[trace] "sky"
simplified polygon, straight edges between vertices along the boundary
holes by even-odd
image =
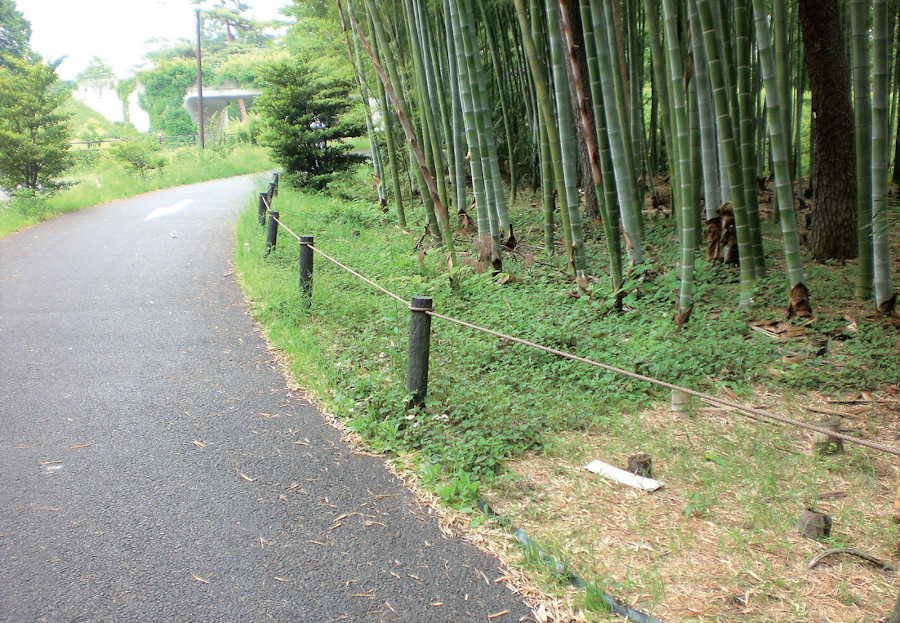
[[[154,38],[195,40],[196,27],[195,6],[188,0],[45,0],[15,0],[16,7],[32,24],[31,47],[49,61],[67,56],[57,70],[63,80],[70,80],[85,69],[92,57],[98,56],[112,66],[119,78],[131,76],[145,53],[155,47],[145,43]],[[286,19],[277,11],[291,4],[291,0],[244,0],[250,7],[249,13],[257,19]]]

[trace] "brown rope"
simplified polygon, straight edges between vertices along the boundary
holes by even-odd
[[[437,313],[430,309],[412,308],[411,303],[346,266],[311,244],[301,242],[336,265],[413,310],[423,312],[433,317],[491,335],[515,343],[527,346],[567,359],[580,362],[628,377],[672,390],[680,391],[721,407],[730,408],[754,419],[761,418],[793,426],[797,428],[828,435],[830,437],[900,456],[900,448],[877,442],[850,436],[843,433],[750,407],[674,384],[548,347]],[[276,218],[275,221],[299,241],[300,237]]]
[[[666,388],[683,392],[717,405],[730,408],[743,413],[779,422],[844,440],[895,455],[900,457],[900,448],[850,436],[820,426],[809,424],[790,418],[749,407],[687,388],[592,360],[488,329],[433,312],[428,312],[431,316],[492,335],[506,340],[535,348],[560,357],[580,362],[638,380]]]
[[[401,297],[393,293],[333,258],[313,245],[305,242],[299,242],[303,245],[307,246],[333,263],[348,272],[375,288],[400,302],[406,306],[410,306],[410,302],[405,300]],[[275,221],[285,229],[299,241],[300,237],[286,226],[284,226],[276,217]]]

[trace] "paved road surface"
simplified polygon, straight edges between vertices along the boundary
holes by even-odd
[[[231,225],[238,209],[263,181],[244,177],[158,192],[73,213],[0,240],[0,621],[248,621],[489,621],[505,623],[528,617],[531,611],[498,578],[498,562],[458,540],[443,538],[435,521],[384,468],[382,460],[353,454],[313,408],[286,389],[285,383],[251,321],[230,269]]]

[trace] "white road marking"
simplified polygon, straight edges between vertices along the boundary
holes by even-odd
[[[187,199],[178,202],[168,207],[158,208],[144,218],[145,221],[172,214],[179,212],[194,201],[193,199]]]

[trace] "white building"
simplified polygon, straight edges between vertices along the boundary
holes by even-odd
[[[124,106],[117,92],[118,82],[115,78],[105,78],[101,79],[80,81],[76,90],[73,94],[74,98],[91,108],[112,122],[125,122]],[[150,128],[150,119],[148,113],[139,106],[138,101],[139,92],[143,91],[143,85],[138,85],[137,89],[128,96],[128,110],[130,122],[140,132],[148,132]]]

